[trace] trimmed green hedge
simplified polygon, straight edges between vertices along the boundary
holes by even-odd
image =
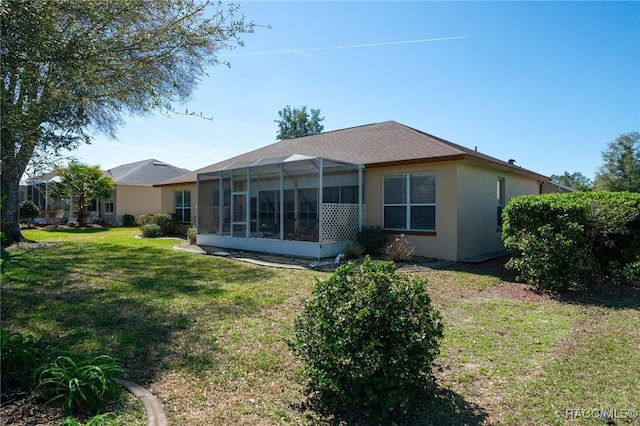
[[[640,194],[624,192],[582,192],[571,193],[520,196],[511,200],[504,210],[502,235],[505,246],[513,256],[506,266],[517,270],[520,278],[541,288],[560,290],[583,284],[595,274],[603,273],[632,284],[640,282],[637,265],[640,260]]]

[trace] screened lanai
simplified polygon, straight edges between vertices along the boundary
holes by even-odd
[[[347,242],[355,239],[357,231],[361,229],[365,216],[363,166],[324,158],[293,155],[287,157],[273,158],[244,163],[234,163],[218,170],[197,175],[197,241],[199,245],[248,250],[315,258],[334,256],[340,253]]]

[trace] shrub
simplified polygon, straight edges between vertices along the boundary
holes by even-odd
[[[160,237],[163,235],[162,230],[160,226],[156,224],[150,223],[151,224],[146,224],[140,227],[142,235],[142,237],[147,238],[155,238]]]
[[[179,224],[179,219],[175,214],[161,213],[154,214],[143,214],[138,216],[136,220],[137,224],[142,228],[146,225],[153,224],[158,225],[160,229],[160,233],[162,236],[171,235],[175,235]]]
[[[302,312],[295,320],[294,337],[289,343],[294,353],[302,358],[309,376],[311,391],[319,391],[330,405],[345,406],[352,410],[359,410],[376,422],[395,413],[406,412],[413,397],[423,392],[433,380],[431,371],[434,358],[438,355],[443,329],[439,312],[433,308],[425,287],[426,281],[410,274],[395,274],[393,262],[373,263],[368,255],[358,271],[353,263],[338,267],[332,276],[324,281],[318,279],[312,298],[305,303]]]
[[[104,405],[107,399],[118,395],[120,388],[113,380],[125,372],[121,366],[114,358],[104,355],[93,357],[70,355],[60,356],[50,363],[43,365],[36,373],[37,388],[47,400],[44,404],[45,406],[55,401],[61,401],[64,412],[69,413],[87,409],[98,412]]]
[[[40,211],[37,205],[30,200],[26,200],[21,202],[19,206],[19,215],[21,220],[26,220],[30,226],[30,220],[40,215]]]
[[[177,216],[175,214],[161,213],[157,213],[153,215],[153,223],[157,224],[161,229],[162,235],[173,235],[176,233],[177,227],[179,223]]]
[[[348,242],[345,246],[343,251],[343,255],[344,253],[346,259],[356,259],[360,257],[363,253],[364,251],[362,247],[359,243],[355,242]]]
[[[192,227],[187,230],[187,238],[190,244],[196,244],[197,230],[197,228],[193,227]]]
[[[153,220],[153,215],[149,214],[141,214],[140,216],[139,214],[135,220],[136,225],[140,227],[145,226],[143,225],[154,223]]]
[[[27,334],[17,333],[10,334],[3,329],[0,329],[0,333],[1,375],[1,387],[4,388],[12,386],[25,387],[29,387],[32,383],[33,375],[37,368],[46,362],[50,349],[50,345],[47,339],[43,338],[37,339],[31,335]]]
[[[513,198],[504,209],[502,235],[506,248],[510,250],[512,257],[507,266],[518,270],[519,278],[545,289],[562,290],[587,282],[593,274],[602,273],[610,274],[625,270],[626,265],[634,263],[640,256],[640,194],[624,193],[591,192],[587,193],[552,194],[523,196]]]
[[[381,252],[387,240],[387,236],[380,226],[365,226],[357,234],[356,239],[363,249],[365,254],[376,254]]]
[[[416,250],[416,246],[405,238],[404,233],[396,236],[392,239],[391,243],[387,244],[385,248],[385,254],[388,259],[395,262],[411,260],[414,255]]]
[[[131,227],[135,225],[135,218],[133,215],[129,214],[124,214],[123,221],[123,226],[127,227]]]

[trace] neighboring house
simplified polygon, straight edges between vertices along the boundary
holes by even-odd
[[[346,243],[355,239],[357,231],[364,225],[378,225],[391,234],[402,234],[416,246],[416,255],[457,261],[504,250],[501,235],[501,211],[508,201],[518,195],[540,193],[542,183],[549,182],[547,177],[515,165],[513,160],[505,162],[395,122],[389,121],[281,141],[155,185],[162,189],[162,206],[165,213],[187,209],[197,227],[197,244],[317,258],[334,256],[342,251]]]
[[[114,179],[115,189],[113,198],[101,201],[100,210],[103,223],[121,226],[126,213],[135,216],[162,212],[161,195],[161,190],[152,186],[155,184],[190,172],[189,170],[176,167],[167,163],[152,159],[121,165],[106,171]]]
[[[156,188],[152,185],[190,172],[189,170],[180,168],[154,159],[149,159],[142,161],[121,165],[106,171],[114,180],[115,189],[112,197],[108,199],[91,201],[87,209],[89,223],[97,223],[115,226],[122,226],[125,213],[135,216],[150,213],[157,213],[162,211],[160,188]],[[70,204],[68,200],[55,200],[48,196],[50,185],[60,180],[55,174],[50,173],[39,179],[22,182],[20,186],[20,201],[31,200],[41,209],[41,217],[47,221],[40,223],[66,223],[69,219],[74,220],[77,216],[77,212],[74,206]]]

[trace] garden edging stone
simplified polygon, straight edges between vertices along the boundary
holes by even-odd
[[[147,426],[168,426],[168,422],[161,402],[150,392],[146,389],[132,382],[122,379],[114,379],[115,382],[122,386],[139,399],[142,403],[147,414],[148,420]]]

